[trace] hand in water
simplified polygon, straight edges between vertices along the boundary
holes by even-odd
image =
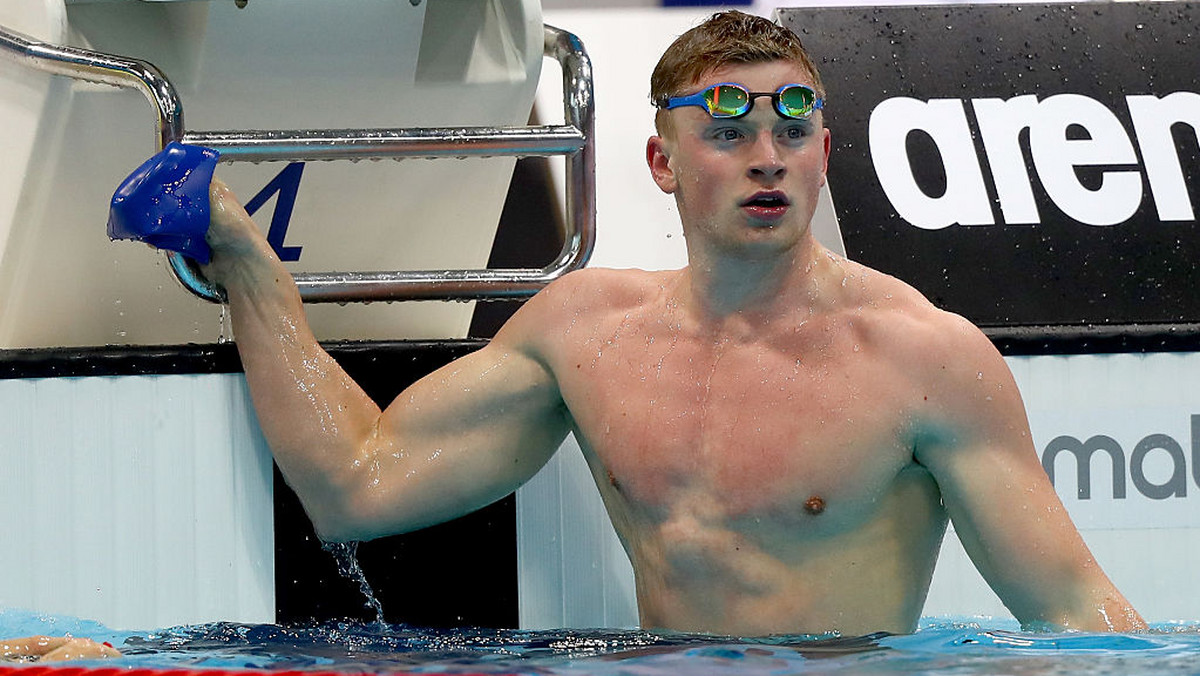
[[[43,662],[120,657],[121,653],[107,643],[100,643],[86,638],[35,636],[0,641],[0,659],[7,661],[34,661]]]

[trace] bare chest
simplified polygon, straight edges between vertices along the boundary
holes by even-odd
[[[912,462],[906,429],[913,395],[898,371],[859,345],[833,342],[807,351],[760,343],[738,344],[626,335],[590,350],[581,350],[563,387],[602,490],[609,491],[630,509],[652,519],[664,519],[684,505],[722,522],[743,519],[799,519],[827,512],[851,519],[883,496],[898,473]]]

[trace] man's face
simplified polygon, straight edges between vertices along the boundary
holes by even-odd
[[[688,106],[668,110],[669,125],[662,137],[651,137],[646,154],[655,181],[663,191],[675,195],[690,251],[699,246],[742,256],[768,255],[789,249],[807,235],[820,187],[824,184],[829,148],[829,133],[823,126],[820,110],[806,120],[785,119],[776,113],[767,97],[759,97],[748,114],[738,119],[714,119],[702,107]],[[773,92],[783,85],[795,83],[812,85],[811,79],[800,66],[785,61],[726,66],[709,73],[685,93],[690,94],[722,82],[737,82],[753,92]]]

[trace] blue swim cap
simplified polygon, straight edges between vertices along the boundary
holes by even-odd
[[[180,252],[202,264],[209,263],[211,252],[204,238],[210,219],[209,188],[219,153],[209,148],[173,142],[141,165],[122,182],[113,195],[107,227],[108,236],[113,239],[131,239],[145,242],[157,248]]]

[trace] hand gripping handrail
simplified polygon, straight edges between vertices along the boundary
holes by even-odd
[[[364,302],[390,300],[479,300],[530,296],[555,279],[586,264],[595,243],[594,109],[590,61],[579,39],[567,31],[544,26],[544,56],[557,60],[563,72],[565,126],[490,127],[184,132],[182,105],[173,85],[156,67],[146,61],[70,47],[46,44],[0,26],[0,55],[40,70],[85,81],[141,90],[156,108],[158,150],[174,140],[219,149],[222,161],[285,161],[566,155],[566,213],[563,248],[555,261],[540,269],[520,269],[358,272],[298,272],[293,275],[304,302]],[[167,252],[171,267],[183,285],[204,300],[224,302],[224,290],[207,279],[195,262],[179,253]]]

